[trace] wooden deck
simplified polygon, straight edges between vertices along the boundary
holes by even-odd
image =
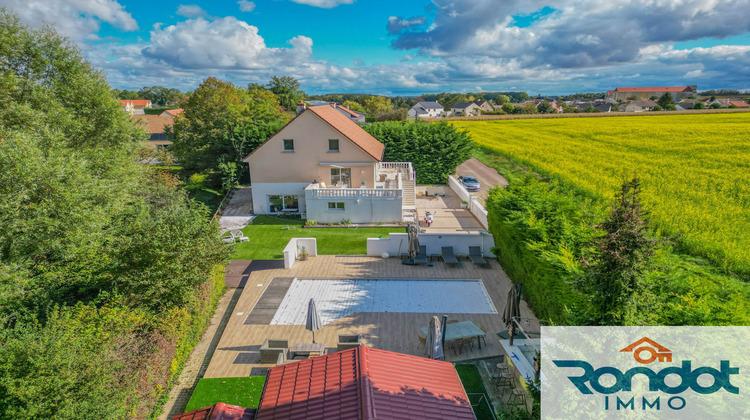
[[[387,279],[481,279],[499,314],[448,314],[449,318],[461,321],[469,320],[480,327],[485,327],[489,330],[486,340],[480,351],[475,344],[473,351],[464,350],[463,354],[454,355],[452,351],[446,351],[446,360],[453,361],[501,355],[503,351],[496,338],[496,333],[506,329],[502,321],[502,314],[511,283],[496,261],[492,260],[490,269],[476,268],[464,259],[460,268],[447,267],[440,261],[432,267],[402,265],[397,258],[384,259],[364,256],[316,256],[302,262],[298,262],[289,270],[272,268],[253,271],[246,280],[245,287],[206,371],[204,377],[208,378],[262,375],[270,365],[259,363],[259,349],[265,339],[288,339],[290,344],[311,342],[312,334],[302,325],[245,325],[244,321],[272,279],[276,277],[295,277],[307,279],[356,278]],[[444,314],[410,313],[366,313],[361,312],[349,315],[325,326],[316,332],[316,341],[324,343],[329,351],[335,349],[339,334],[362,334],[366,345],[381,349],[422,356],[425,352],[418,339],[419,328],[428,325],[431,316]],[[526,330],[539,331],[538,322],[526,303],[522,302],[520,316],[531,319]]]

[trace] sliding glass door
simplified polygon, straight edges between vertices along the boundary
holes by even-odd
[[[351,168],[331,168],[330,172],[331,174],[331,186],[335,187],[339,187],[350,188],[351,184],[350,182],[351,178]]]

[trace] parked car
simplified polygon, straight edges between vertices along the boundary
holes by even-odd
[[[480,190],[480,183],[475,177],[471,176],[461,176],[458,178],[461,183],[466,189],[467,191],[474,192]]]

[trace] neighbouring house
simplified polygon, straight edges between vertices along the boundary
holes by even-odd
[[[336,103],[331,103],[331,106],[333,106],[340,112],[345,116],[351,120],[356,123],[362,124],[366,122],[365,119],[365,114],[353,111],[343,106],[335,104]]]
[[[132,115],[134,115],[136,111],[144,110],[146,108],[151,108],[152,104],[150,100],[120,100],[122,108],[127,112]],[[142,115],[144,113],[139,113]]]
[[[269,369],[255,420],[319,419],[334,420],[353,419],[370,420],[379,419],[402,420],[420,419],[447,420],[474,420],[475,416],[466,392],[455,368],[452,363],[361,346],[354,348],[281,365]]]
[[[648,99],[654,96],[660,97],[665,93],[669,93],[675,102],[682,100],[688,96],[697,94],[697,85],[691,85],[687,86],[667,87],[617,87],[615,90],[607,91],[607,99],[611,99],[615,101],[626,100],[631,100]]]
[[[489,101],[481,99],[482,100],[475,100],[474,103],[479,107],[481,111],[485,111],[490,112],[494,111],[494,107],[493,106]]]
[[[585,111],[590,107],[594,108],[595,112],[611,112],[612,104],[608,102],[601,101],[599,102],[585,102],[575,103],[573,106],[578,109]]]
[[[743,101],[739,100],[728,100],[730,101],[726,101],[727,106],[729,107],[734,106],[732,107],[743,108],[750,107],[750,105]]]
[[[355,223],[401,222],[412,217],[416,202],[415,175],[410,162],[383,162],[384,145],[349,118],[330,105],[306,108],[302,103],[296,117],[243,160],[248,163],[252,185],[253,210],[255,214],[299,213],[319,223],[338,223],[344,221]]]
[[[149,133],[149,138],[147,142],[144,142],[144,145],[159,150],[173,144],[168,139],[165,133],[165,128],[173,124],[173,117],[169,116],[155,115],[132,115],[131,119],[135,121]]]
[[[619,108],[623,108],[624,112],[638,112],[651,111],[658,105],[656,102],[649,100],[639,100],[635,101],[632,101]]]
[[[438,118],[444,115],[444,107],[437,102],[431,101],[424,101],[416,104],[407,112],[407,119],[422,118]]]
[[[473,102],[461,102],[454,104],[451,108],[451,115],[457,115],[472,116],[481,114],[479,106]]]
[[[170,109],[162,112],[159,116],[163,116],[174,117],[182,113],[183,111],[183,109]]]
[[[675,104],[676,108],[678,105],[684,109],[694,109],[696,104],[701,101],[699,101],[695,99],[683,99],[683,100]]]

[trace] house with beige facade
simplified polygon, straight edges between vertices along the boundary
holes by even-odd
[[[416,197],[414,172],[410,162],[383,162],[384,145],[331,105],[301,108],[295,118],[244,159],[249,165],[252,188],[253,209],[255,214],[300,214],[319,223],[383,223],[400,222],[414,217]]]

